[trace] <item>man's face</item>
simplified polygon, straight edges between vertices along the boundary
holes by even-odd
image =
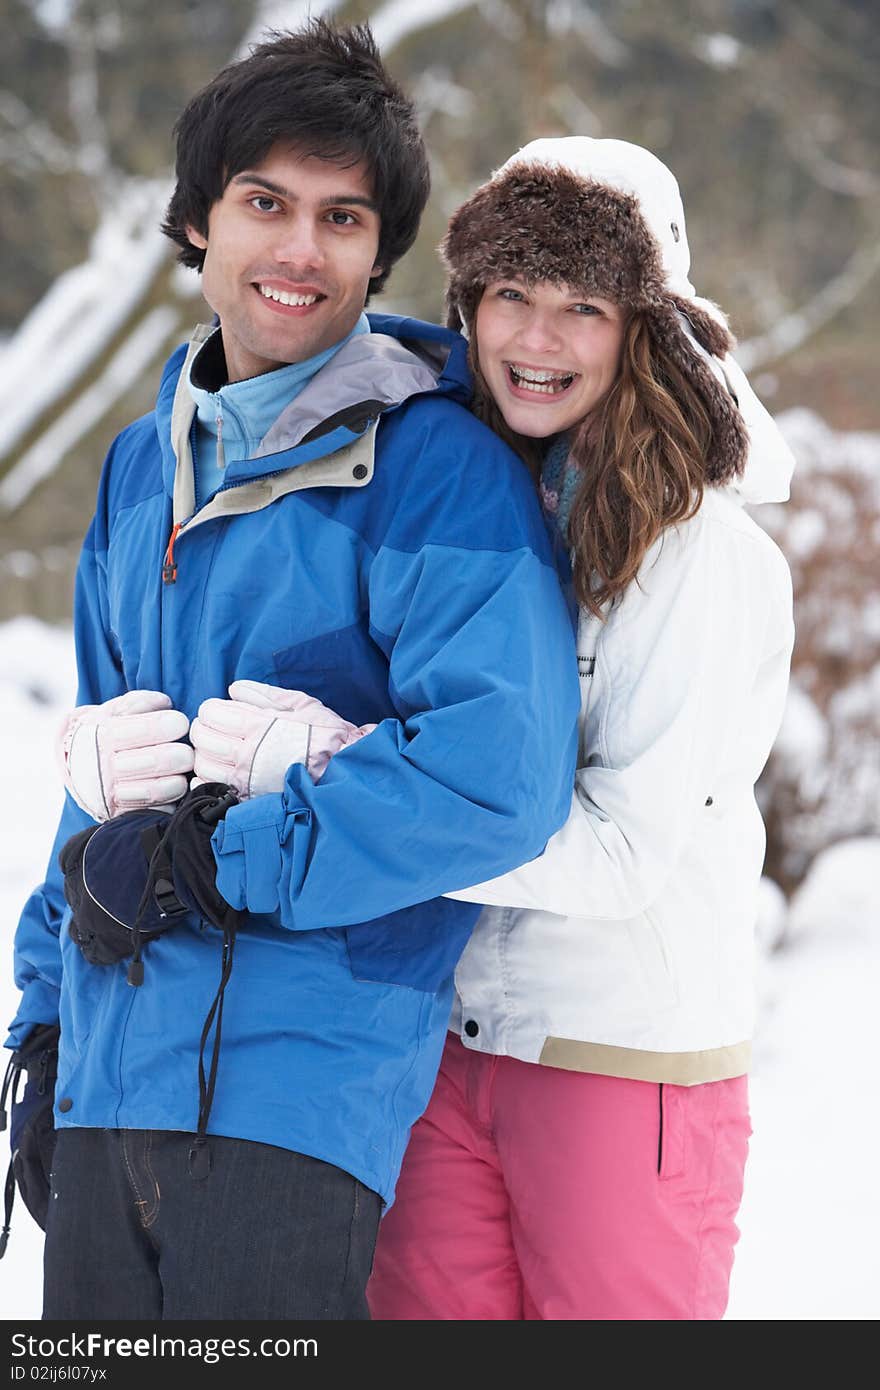
[[[230,382],[246,379],[288,364],[305,360],[336,344],[352,330],[364,306],[370,279],[381,272],[376,262],[381,224],[364,164],[346,166],[277,145],[258,165],[235,175],[209,213],[207,237],[189,226],[186,233],[193,245],[206,251],[201,286],[205,300],[219,316]]]

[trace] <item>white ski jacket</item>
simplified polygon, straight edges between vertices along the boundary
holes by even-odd
[[[779,549],[742,508],[742,502],[785,500],[793,461],[787,447],[737,368],[728,361],[753,440],[746,475],[733,488],[709,489],[695,518],[665,533],[649,552],[638,576],[603,623],[581,612],[578,643],[582,698],[579,764],[570,817],[539,858],[494,880],[450,896],[487,904],[456,971],[457,998],[450,1024],[467,1048],[567,1069],[687,1085],[740,1075],[748,1071],[754,1018],[754,923],[766,835],[753,792],[783,714],[794,633],[790,571]]]

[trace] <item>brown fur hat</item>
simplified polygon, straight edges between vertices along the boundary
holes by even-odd
[[[654,343],[691,381],[713,420],[713,444],[706,470],[706,482],[719,484],[741,473],[748,453],[748,437],[734,397],[727,387],[720,361],[734,344],[725,319],[718,307],[696,297],[687,278],[689,260],[680,195],[672,174],[649,152],[623,142],[574,138],[535,142],[521,151],[454,213],[439,251],[448,269],[447,324],[472,334],[477,307],[486,285],[501,279],[518,278],[530,283],[546,281],[607,299],[645,315]]]

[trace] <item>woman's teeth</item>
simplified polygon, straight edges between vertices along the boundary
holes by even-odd
[[[308,306],[316,302],[319,296],[314,294],[310,295],[301,295],[290,293],[260,284],[259,289],[261,294],[265,297],[288,306],[294,306],[301,307]]]
[[[508,364],[508,368],[513,384],[517,387],[541,394],[557,394],[567,389],[571,384],[576,374],[561,375],[557,373],[523,368]]]

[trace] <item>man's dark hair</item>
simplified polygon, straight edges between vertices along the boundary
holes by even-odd
[[[382,288],[394,263],[412,246],[431,186],[426,150],[416,122],[414,104],[385,70],[368,24],[337,28],[317,17],[295,32],[273,32],[244,59],[225,67],[186,107],[174,129],[177,142],[176,185],[161,230],[179,245],[178,260],[201,271],[206,253],[188,242],[186,226],[208,235],[208,213],[235,175],[260,163],[278,143],[347,165],[363,161],[369,172],[372,194],[380,213],[380,235],[377,259],[383,271],[369,282],[372,293]]]

